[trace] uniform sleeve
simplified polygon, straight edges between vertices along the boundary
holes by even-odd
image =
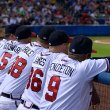
[[[106,58],[107,68],[106,72],[110,73],[110,58]]]
[[[104,59],[96,59],[98,60],[95,59],[91,60],[91,59],[83,61],[81,64],[82,69],[83,68],[85,76],[89,81],[90,78],[90,80],[94,78],[94,77],[102,72],[110,72],[110,58],[106,58]]]

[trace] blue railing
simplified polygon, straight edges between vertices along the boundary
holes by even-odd
[[[110,85],[110,73],[102,72],[104,73],[99,73],[101,74],[97,75],[95,79],[97,82],[105,84]]]

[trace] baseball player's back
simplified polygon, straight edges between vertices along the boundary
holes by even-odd
[[[46,61],[48,57],[51,53],[47,51],[49,50],[45,49],[43,50],[39,54],[37,53],[34,59],[32,64],[32,68],[29,80],[28,81],[27,85],[24,92],[22,96],[22,100],[26,101],[30,100],[31,102],[32,103],[38,106],[40,106],[40,100],[41,98],[44,85],[45,77],[44,68],[45,70],[44,66],[45,68]]]
[[[21,50],[23,46],[23,44],[22,46],[19,42],[15,41],[12,41],[10,40],[6,42],[3,48],[2,54],[0,58],[0,85],[4,79],[6,74],[10,68],[15,59],[17,55]]]
[[[31,69],[31,64],[34,57],[36,50],[37,52],[43,49],[40,48],[40,46],[32,46],[30,43],[26,45],[25,46],[22,50],[17,56],[15,61],[8,72],[8,73],[1,86],[2,92],[11,94],[15,95],[13,94],[17,95],[18,94],[20,96],[22,94],[25,87],[26,83],[28,79],[29,74]]]
[[[54,30],[54,28],[48,27],[43,27],[41,30],[40,34],[37,37],[37,43],[39,43],[42,47],[41,51],[38,54],[37,52],[33,61],[32,62],[32,66],[31,64],[32,68],[30,74],[30,76],[26,87],[24,92],[22,96],[22,101],[17,110],[32,109],[30,108],[34,109],[38,109],[39,104],[41,95],[42,95],[42,91],[45,75],[43,70],[44,70],[45,63],[47,59],[47,58],[50,54],[50,53],[47,48],[49,47],[48,43],[48,39],[50,35]],[[34,41],[32,44],[35,45],[36,45]]]
[[[89,104],[91,98],[91,94],[92,86],[90,81],[92,80],[94,76],[95,76],[101,72],[106,71],[107,67],[106,61],[105,59],[95,60],[86,60],[82,62],[68,58],[68,56],[64,54],[59,54],[56,60],[53,60],[47,72],[47,75],[45,84],[43,92],[43,96],[42,96],[40,105],[40,110],[88,110]]]

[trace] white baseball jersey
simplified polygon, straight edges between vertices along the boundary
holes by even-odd
[[[59,54],[55,60],[53,61],[52,62],[47,72],[47,75],[42,97],[40,105],[40,110],[88,110],[89,104],[91,98],[91,94],[90,93],[92,89],[91,82],[92,78],[98,74],[107,70],[107,63],[105,59],[93,60],[91,60],[89,59],[82,62],[81,62],[68,58],[68,56],[64,54]]]
[[[4,46],[7,41],[6,39],[2,39],[4,40],[0,40],[0,49],[3,49]]]
[[[39,45],[37,45],[27,44],[18,55],[16,58],[16,60],[13,64],[11,68],[8,73],[8,74],[5,78],[1,86],[2,92],[10,94],[11,92],[12,94],[12,96],[15,97],[20,97],[20,96],[23,92],[29,76],[31,70],[32,64],[32,62],[34,58],[36,52],[42,51],[42,47]]]
[[[1,57],[4,51],[4,48],[3,50],[5,43],[8,41],[5,39],[1,40],[0,41],[0,57]]]
[[[40,100],[42,95],[44,84],[45,79],[45,75],[44,71],[45,67],[44,69],[46,62],[47,58],[51,53],[44,49],[43,51],[38,54],[36,54],[36,56],[33,61],[32,66],[31,74],[27,84],[27,87],[26,87],[24,92],[22,96],[22,99],[26,101],[30,100],[31,102],[32,103],[38,106],[40,106],[39,103],[40,105]]]
[[[8,41],[7,41],[4,46],[3,48],[2,55],[0,58],[0,85],[4,79],[6,74],[10,68],[14,61],[17,55],[20,51],[23,46],[21,45],[20,44],[20,43],[16,41],[10,41],[12,40]]]

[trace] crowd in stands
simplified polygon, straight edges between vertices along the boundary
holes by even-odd
[[[14,24],[21,23],[19,24],[34,25],[60,25],[58,24],[66,25],[85,24],[110,24],[110,0],[0,0],[0,25],[5,25]]]

